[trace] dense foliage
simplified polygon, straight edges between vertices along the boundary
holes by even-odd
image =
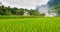
[[[30,10],[21,8],[20,9],[15,7],[13,8],[9,7],[11,6],[6,7],[2,5],[1,7],[0,5],[0,15],[21,15],[21,16],[25,14],[26,14],[28,14],[24,16],[27,16],[29,14],[31,16],[40,16],[41,15],[39,11],[34,9],[35,10],[31,9]],[[27,12],[28,13],[26,13],[26,12]],[[43,15],[44,17],[44,14]]]

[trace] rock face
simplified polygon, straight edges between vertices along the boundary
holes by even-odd
[[[60,0],[49,0],[49,2],[47,4],[51,7],[55,5],[60,4]]]

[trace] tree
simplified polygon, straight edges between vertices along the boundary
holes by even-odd
[[[29,13],[31,15],[38,16],[40,14],[38,10],[31,10],[33,9],[29,10],[28,14]]]
[[[40,16],[44,17],[45,15],[45,13],[41,13]]]
[[[4,5],[0,6],[0,15],[6,15],[6,10],[4,6],[2,6]]]
[[[23,15],[24,14],[24,10],[25,9],[21,8],[17,10],[17,15]]]
[[[15,7],[13,8],[11,8],[11,13],[14,15],[16,15],[17,11],[17,8]]]
[[[11,10],[10,6],[6,7],[5,7],[7,15],[11,15]]]

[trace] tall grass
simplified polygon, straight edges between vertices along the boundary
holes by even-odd
[[[60,32],[60,17],[56,17],[54,18],[30,18],[18,19],[0,19],[0,32]]]
[[[26,16],[14,15],[0,15],[0,19],[11,19],[18,18],[16,19],[20,18],[18,19],[25,18],[41,18],[41,16]]]

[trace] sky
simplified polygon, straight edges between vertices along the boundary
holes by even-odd
[[[42,5],[47,4],[47,2],[50,0],[0,0],[1,1],[3,5],[12,7],[23,8],[32,9],[36,9],[34,8],[38,5]]]

